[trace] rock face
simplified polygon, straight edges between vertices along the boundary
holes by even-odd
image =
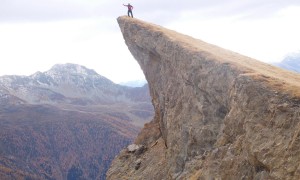
[[[118,22],[127,46],[142,68],[149,84],[152,100],[155,110],[155,115],[153,121],[145,126],[134,143],[144,145],[146,149],[143,153],[137,155],[124,150],[115,158],[107,174],[107,179],[300,179],[300,74],[286,71],[244,56],[152,24],[135,19],[124,17],[119,17]]]

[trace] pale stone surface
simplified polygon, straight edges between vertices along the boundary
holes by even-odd
[[[140,145],[134,144],[130,144],[127,148],[129,152],[134,152],[140,148]]]
[[[107,174],[107,179],[300,179],[300,75],[286,71],[241,55],[166,29],[158,26],[135,19],[124,17],[119,17],[118,22],[127,46],[140,65],[148,81],[155,111],[155,116],[152,122],[145,126],[137,139],[138,143],[142,143],[148,149],[140,155],[129,154],[123,150],[116,158]],[[135,166],[137,159],[141,159],[141,165],[136,171]]]

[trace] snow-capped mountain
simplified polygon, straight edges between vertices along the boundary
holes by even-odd
[[[132,89],[132,88],[121,86],[114,83],[108,79],[96,73],[95,71],[79,65],[71,64],[59,64],[53,66],[49,71],[43,72],[38,72],[30,76],[6,76],[0,77],[0,94],[8,94],[16,97],[28,103],[35,104],[44,103],[48,104],[58,103],[83,104],[108,103],[123,101],[130,101],[131,97],[127,95]]]
[[[300,52],[296,53],[294,53],[289,55],[283,59],[280,63],[276,63],[275,65],[285,69],[293,71],[298,72],[300,73]]]

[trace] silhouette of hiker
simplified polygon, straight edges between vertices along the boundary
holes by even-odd
[[[129,4],[131,3],[128,3],[128,5],[124,5],[124,4],[122,5],[127,6],[128,10],[127,15],[128,13],[129,18],[131,14],[132,19],[133,17],[133,13],[132,12],[133,6]],[[130,14],[130,15],[129,16],[129,14]]]

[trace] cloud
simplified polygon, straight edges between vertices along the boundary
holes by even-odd
[[[106,0],[98,0],[100,1],[92,0],[87,1],[79,0],[41,0],[0,0],[0,21],[47,21],[60,20],[71,19],[86,18],[97,17],[111,15],[113,14],[110,12],[116,12],[111,9],[115,6],[116,2],[111,3]]]
[[[95,70],[100,74],[115,82],[123,82],[128,80],[143,79],[143,74],[137,63],[131,55],[126,46],[120,32],[111,31],[111,29],[105,27],[106,19],[92,19],[88,20],[70,20],[54,22],[30,22],[0,24],[0,47],[1,51],[0,56],[1,62],[0,71],[0,75],[10,74],[27,75],[35,73],[37,71],[46,71],[55,64],[70,63],[80,64]]]
[[[130,2],[134,7],[134,13],[136,17],[158,24],[163,25],[174,22],[179,18],[187,13],[193,13],[194,15],[191,19],[204,19],[221,18],[229,16],[239,16],[239,18],[247,20],[248,19],[258,19],[267,17],[272,16],[282,9],[291,6],[295,6],[300,5],[300,0],[288,0],[284,1],[280,0],[242,0],[244,1],[236,0],[208,0],[210,1],[198,0],[200,1],[192,0],[179,1],[167,0],[162,1],[160,0],[134,0]]]
[[[287,53],[299,50],[300,44],[300,35],[299,37],[300,26],[297,22],[300,18],[300,6],[286,6],[286,7],[273,12],[272,15],[261,14],[259,17],[251,16],[255,10],[251,13],[247,12],[229,16],[208,18],[204,17],[196,18],[196,14],[205,13],[201,10],[197,11],[187,11],[174,21],[168,23],[166,27],[170,28],[182,33],[187,34],[205,41],[240,53],[260,60],[266,62],[280,61]]]
[[[21,21],[25,20],[36,21],[54,20],[78,18],[85,18],[105,16],[115,17],[122,14],[126,11],[121,5],[125,1],[99,0],[50,0],[0,0],[0,21]],[[142,1],[138,0],[132,0],[131,2],[135,8],[134,9],[137,17],[145,17],[150,18],[152,14],[156,20],[160,20],[164,22],[173,18],[176,19],[180,13],[187,11],[202,10],[208,16],[220,16],[246,12],[256,14],[261,14],[270,13],[286,6],[293,5],[300,5],[299,0],[288,0],[284,1],[280,0],[246,0],[242,1],[238,0],[228,0],[226,1],[222,0],[198,1],[192,0],[178,1],[178,2],[170,0],[146,0]]]
[[[196,11],[201,13],[195,14],[195,18],[207,17],[205,18],[228,16],[240,14],[244,14],[245,18],[266,16],[288,6],[295,5],[300,5],[300,0],[262,0],[241,0],[212,0],[208,1],[200,0],[199,1],[193,0],[178,1],[168,0],[160,1],[162,0],[132,0],[130,1],[134,8],[134,14],[136,17],[160,24],[164,24],[170,21],[174,21],[182,14],[188,11]],[[126,13],[126,9],[121,5],[129,1],[109,0],[41,0],[0,0],[0,21],[49,21],[86,18],[99,17],[115,18]]]

